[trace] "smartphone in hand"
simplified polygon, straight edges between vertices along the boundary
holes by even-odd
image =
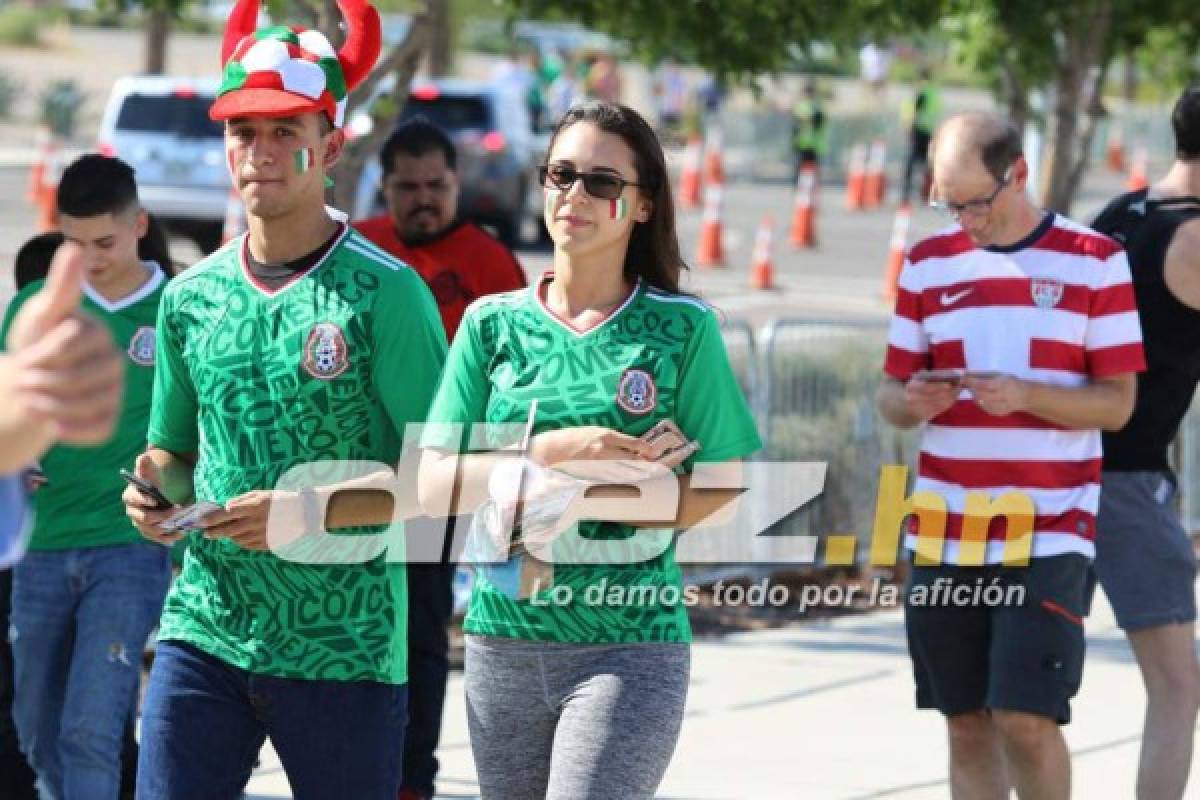
[[[213,512],[223,510],[220,505],[207,501],[200,501],[182,510],[161,522],[159,527],[166,532],[185,532],[197,527],[204,518]]]
[[[127,482],[135,487],[148,499],[155,503],[154,509],[159,511],[171,508],[173,504],[166,498],[158,487],[139,477],[128,470],[122,468],[119,473]]]
[[[661,446],[665,445],[665,449],[657,460],[672,467],[680,464],[699,450],[700,446],[699,442],[689,440],[679,427],[671,420],[663,419],[640,437],[644,441]]]
[[[932,370],[923,370],[916,373],[913,377],[924,382],[945,384],[953,386],[961,386],[964,376],[964,371],[956,369],[934,369]]]

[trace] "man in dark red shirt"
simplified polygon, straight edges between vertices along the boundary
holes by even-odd
[[[452,339],[467,305],[477,297],[526,287],[525,273],[511,251],[475,224],[457,219],[459,185],[456,170],[456,149],[445,132],[420,116],[399,127],[385,144],[381,153],[383,172],[382,186],[389,213],[355,223],[354,227],[380,247],[410,264],[430,286],[439,306],[448,339]]]
[[[383,191],[389,213],[355,223],[354,227],[378,246],[414,267],[430,287],[438,304],[448,340],[453,338],[467,305],[480,296],[522,288],[527,285],[523,269],[509,249],[473,223],[457,219],[459,185],[456,170],[456,149],[446,133],[420,116],[397,128],[382,148]],[[409,722],[406,736],[400,800],[432,799],[438,765],[435,754],[439,738],[448,667],[448,624],[452,610],[452,587],[455,565],[443,557],[439,563],[415,563],[429,558],[413,554],[419,541],[434,541],[441,530],[413,530],[409,537]],[[454,527],[449,525],[442,541],[449,541]],[[423,524],[416,519],[408,526],[414,529]],[[441,527],[442,521],[425,521]]]

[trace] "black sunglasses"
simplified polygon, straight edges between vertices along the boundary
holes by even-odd
[[[539,169],[539,183],[546,188],[556,188],[564,192],[568,192],[577,181],[582,179],[586,193],[598,199],[614,200],[620,197],[626,186],[641,186],[641,184],[626,180],[617,175],[603,172],[580,172],[571,167],[559,165],[541,165]]]

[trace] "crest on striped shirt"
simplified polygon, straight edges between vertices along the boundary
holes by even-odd
[[[1031,295],[1036,306],[1044,310],[1048,310],[1057,306],[1063,296],[1064,286],[1062,282],[1054,279],[1033,279],[1031,283]]]

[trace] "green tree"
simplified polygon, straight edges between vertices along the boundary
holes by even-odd
[[[652,61],[669,54],[734,79],[777,71],[788,65],[796,47],[815,40],[858,42],[863,36],[932,26],[938,18],[943,0],[913,0],[900,8],[887,0],[853,0],[842,5],[838,14],[828,14],[828,5],[818,0],[611,0],[495,0],[511,20],[518,17],[572,20],[625,39],[639,57]],[[350,98],[347,114],[354,113],[387,73],[396,74],[392,90],[371,111],[376,120],[370,135],[352,141],[334,172],[334,205],[349,210],[363,164],[379,150],[402,107],[417,63],[430,48],[441,21],[453,17],[447,0],[426,0],[417,6],[408,38],[384,58],[368,80]],[[324,14],[319,27],[328,34],[334,33],[337,15]],[[300,2],[323,3],[334,8],[332,0],[296,0]]]
[[[1090,160],[1091,145],[1100,122],[1107,113],[1103,98],[1110,67],[1119,55],[1143,50],[1149,43],[1172,39],[1179,54],[1194,46],[1199,12],[1194,4],[1168,0],[1146,3],[1139,0],[1000,0],[948,0],[946,25],[961,53],[970,62],[991,76],[998,95],[1018,123],[1034,119],[1028,100],[1031,90],[1048,87],[1050,102],[1044,121],[1047,133],[1040,199],[1045,206],[1068,214]]]
[[[570,19],[628,41],[635,54],[652,63],[666,56],[693,63],[730,78],[744,78],[778,71],[787,66],[796,48],[815,41],[859,44],[864,37],[926,29],[936,23],[943,9],[940,0],[911,0],[902,4],[883,0],[846,0],[834,9],[819,0],[569,0],[501,0],[517,16]]]

